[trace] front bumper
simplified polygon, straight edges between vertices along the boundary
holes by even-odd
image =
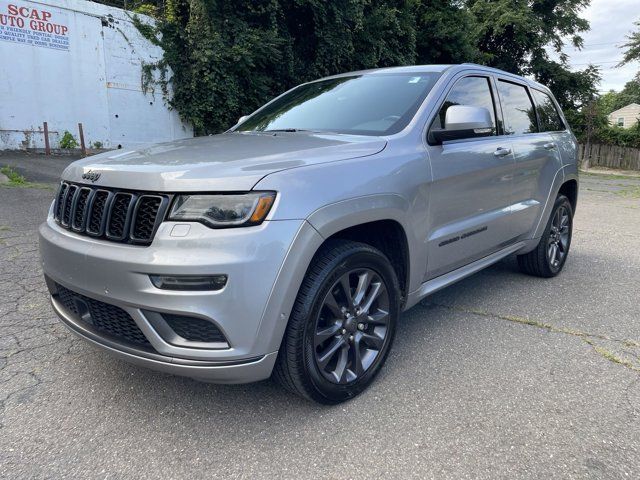
[[[122,309],[133,319],[151,345],[151,351],[140,349],[103,334],[77,318],[52,296],[52,306],[64,324],[77,334],[124,360],[161,371],[219,383],[241,383],[260,380],[270,375],[293,302],[308,262],[322,240],[318,233],[304,220],[268,221],[257,227],[214,230],[196,223],[189,223],[188,234],[177,237],[171,235],[176,222],[164,222],[158,230],[151,246],[145,247],[120,244],[81,236],[58,227],[51,216],[40,228],[40,248],[43,270],[48,279],[76,293]],[[157,332],[146,316],[148,311],[164,314],[186,315],[212,321],[228,339],[225,348],[207,348],[170,344]],[[157,289],[150,281],[150,275],[202,275],[227,274],[228,284],[219,291],[174,291]]]

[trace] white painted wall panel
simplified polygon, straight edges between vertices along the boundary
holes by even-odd
[[[181,121],[177,113],[167,108],[160,94],[143,94],[141,86],[142,64],[157,61],[162,55],[162,50],[142,37],[125,11],[82,0],[42,1],[0,0],[0,149],[44,148],[42,122],[49,123],[51,147],[56,148],[63,132],[67,130],[78,136],[78,122],[83,124],[86,143],[100,142],[107,148],[130,147],[144,143],[164,141],[192,136],[192,129]],[[47,24],[67,26],[64,36],[35,31],[29,27],[44,28]],[[49,13],[48,22],[30,24],[33,14],[42,19],[43,12]],[[21,17],[25,24],[24,28],[15,27],[16,19]]]

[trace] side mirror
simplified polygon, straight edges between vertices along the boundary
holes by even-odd
[[[241,116],[238,120],[237,124],[239,124],[245,121],[249,116],[250,115],[243,115],[245,116]]]
[[[493,132],[493,123],[489,110],[483,107],[479,107],[463,105],[452,105],[447,109],[445,117],[445,128],[440,130],[432,130],[433,138],[439,143],[450,140],[490,136]]]

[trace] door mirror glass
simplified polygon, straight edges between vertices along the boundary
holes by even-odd
[[[493,134],[493,122],[491,114],[487,108],[467,105],[453,105],[447,108],[445,118],[444,129],[433,130],[432,133],[436,141],[441,144],[444,141],[461,139],[488,136]]]

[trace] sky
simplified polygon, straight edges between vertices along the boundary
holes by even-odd
[[[620,47],[627,41],[625,37],[632,31],[638,28],[632,24],[640,19],[640,0],[591,0],[591,5],[582,12],[582,17],[590,21],[591,30],[583,34],[584,46],[582,50],[576,50],[572,47],[566,47],[565,51],[569,56],[569,64],[576,69],[585,69],[590,62],[601,68],[602,81],[599,88],[602,93],[613,89],[618,91],[622,89],[625,83],[631,80],[640,69],[640,62],[634,62],[616,69],[617,63],[622,59],[623,51]]]

